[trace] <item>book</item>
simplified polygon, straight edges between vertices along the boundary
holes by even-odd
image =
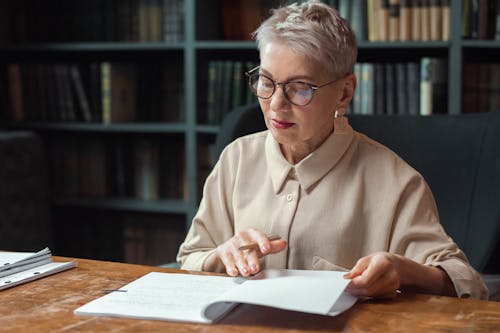
[[[442,36],[441,36],[443,41],[448,41],[450,38],[450,0],[441,0],[441,7],[442,25],[441,30]]]
[[[389,33],[390,11],[389,0],[381,0],[381,3],[378,16],[379,18],[379,23],[377,27],[379,29],[378,32],[378,40],[383,41],[388,41],[389,39]]]
[[[363,63],[361,67],[361,74],[362,78],[360,83],[361,89],[361,108],[360,113],[364,115],[373,115],[374,113],[374,63]]]
[[[50,248],[46,248],[37,252],[8,252],[0,251],[0,290],[6,289],[21,284],[50,275],[69,269],[76,266],[76,262],[52,262],[51,253]]]
[[[386,114],[393,115],[391,114],[396,114],[396,95],[395,91],[396,87],[395,78],[395,65],[389,62],[384,64],[386,89],[385,92],[385,100]]]
[[[430,39],[434,41],[437,41],[442,39],[442,30],[441,32],[442,24],[442,8],[439,0],[430,0]]]
[[[392,41],[398,41],[400,38],[400,0],[389,0],[389,40]]]
[[[136,111],[136,72],[133,64],[103,62],[101,65],[101,70],[102,122],[105,124],[131,122],[135,121]]]
[[[381,40],[380,34],[378,27],[381,23],[379,17],[379,13],[381,9],[381,0],[367,0],[366,8],[368,24],[368,40],[372,42]]]
[[[412,15],[411,21],[412,23],[411,34],[412,38],[410,38],[414,41],[418,41],[421,40],[422,36],[422,27],[421,25],[422,21],[421,17],[422,13],[422,7],[423,5],[421,0],[413,0]]]
[[[420,40],[423,41],[429,41],[431,37],[430,24],[431,24],[430,19],[431,14],[430,11],[430,0],[421,0],[421,16],[420,14],[421,22],[420,26],[421,28],[421,36]]]
[[[395,64],[396,85],[397,89],[395,90],[396,94],[396,114],[408,114],[408,85],[406,69],[407,65],[406,63],[399,62]]]
[[[350,308],[358,299],[343,291],[350,281],[343,278],[344,272],[326,271],[311,271],[276,269],[269,269],[261,272],[250,279],[205,275],[194,275],[152,272],[128,284],[117,290],[77,308],[74,312],[77,315],[125,317],[174,321],[209,323],[215,322],[222,318],[240,303],[265,306],[288,310],[331,316],[335,316]]]
[[[410,0],[400,0],[400,34],[399,39],[402,41],[407,41],[411,40],[412,36],[412,17],[413,5]]]

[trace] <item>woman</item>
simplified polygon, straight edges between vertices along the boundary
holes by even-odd
[[[356,85],[353,69],[357,54],[356,40],[352,30],[336,11],[322,3],[311,1],[300,5],[292,5],[278,9],[255,32],[261,59],[260,66],[248,73],[250,86],[258,98],[268,130],[241,138],[226,147],[205,184],[203,199],[185,241],[180,247],[178,259],[183,269],[225,272],[232,276],[248,276],[266,268],[346,270],[345,277],[351,280],[347,291],[360,296],[392,296],[399,290],[413,290],[426,293],[486,298],[487,291],[477,272],[470,266],[464,254],[446,234],[440,224],[433,196],[423,178],[390,150],[352,129],[343,115],[353,96]],[[244,250],[240,247],[255,242],[259,247]],[[280,239],[269,240],[269,235],[280,235]]]

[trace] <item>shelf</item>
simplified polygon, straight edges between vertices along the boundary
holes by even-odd
[[[462,40],[461,43],[462,47],[467,49],[471,48],[488,49],[499,49],[500,51],[500,41],[492,40]]]
[[[256,42],[252,41],[226,41],[220,40],[222,41],[198,41],[194,44],[197,49],[208,49],[206,50],[215,49],[219,50],[224,48],[225,50],[230,49],[253,50],[257,50],[257,46]]]
[[[198,125],[196,129],[197,132],[201,134],[211,134],[216,135],[219,131],[220,126],[214,125]]]
[[[146,51],[144,52],[163,50],[177,50],[182,51],[184,47],[184,43],[142,42],[69,42],[67,43],[43,43],[24,45],[15,45],[0,48],[0,52],[4,53],[7,52],[15,53],[22,52],[76,52],[88,52],[119,51]]]
[[[358,41],[358,48],[361,49],[402,49],[400,48],[407,49],[445,49],[450,46],[450,42],[446,41],[424,41],[420,42],[416,41],[408,41],[404,42],[400,41],[392,42],[380,42]],[[231,49],[254,50],[258,49],[255,41],[222,41],[198,41],[193,45],[198,49],[208,49],[206,50],[215,49],[224,49],[226,50]]]
[[[401,42],[403,41],[391,42],[380,42],[358,41],[358,50],[383,49],[442,49],[446,49],[450,46],[450,42],[446,41],[421,41],[423,42],[415,41],[409,41]]]
[[[187,204],[181,200],[170,200],[166,199],[152,200],[151,201],[132,198],[55,198],[53,202],[54,206],[58,208],[70,208],[93,209],[118,211],[131,212],[155,213],[168,214],[186,214],[188,211]]]
[[[11,123],[7,125],[8,128],[15,129],[25,129],[42,131],[63,132],[82,132],[115,133],[129,133],[162,134],[166,133],[177,134],[183,134],[186,130],[186,125],[183,123],[137,123],[109,124],[109,125],[97,123],[72,123],[68,122],[64,123],[40,123],[35,122],[31,123]]]

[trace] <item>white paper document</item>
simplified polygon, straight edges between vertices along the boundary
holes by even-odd
[[[326,315],[336,315],[346,310],[356,302],[356,298],[343,291],[349,282],[342,277],[345,272],[284,270],[266,270],[249,279],[216,276],[164,273],[152,272],[124,286],[120,289],[88,303],[75,310],[76,315],[88,315],[111,316],[207,323],[214,322],[221,318],[239,303],[255,304],[289,310]]]
[[[46,264],[25,270],[6,276],[0,278],[0,290],[16,286],[17,285],[28,282],[50,275],[72,268],[76,266],[76,262],[51,262]]]

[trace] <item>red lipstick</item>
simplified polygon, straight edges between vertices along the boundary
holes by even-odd
[[[271,121],[274,127],[278,129],[286,129],[291,127],[295,124],[293,123],[286,122],[284,121],[280,121],[276,119],[271,119]]]

